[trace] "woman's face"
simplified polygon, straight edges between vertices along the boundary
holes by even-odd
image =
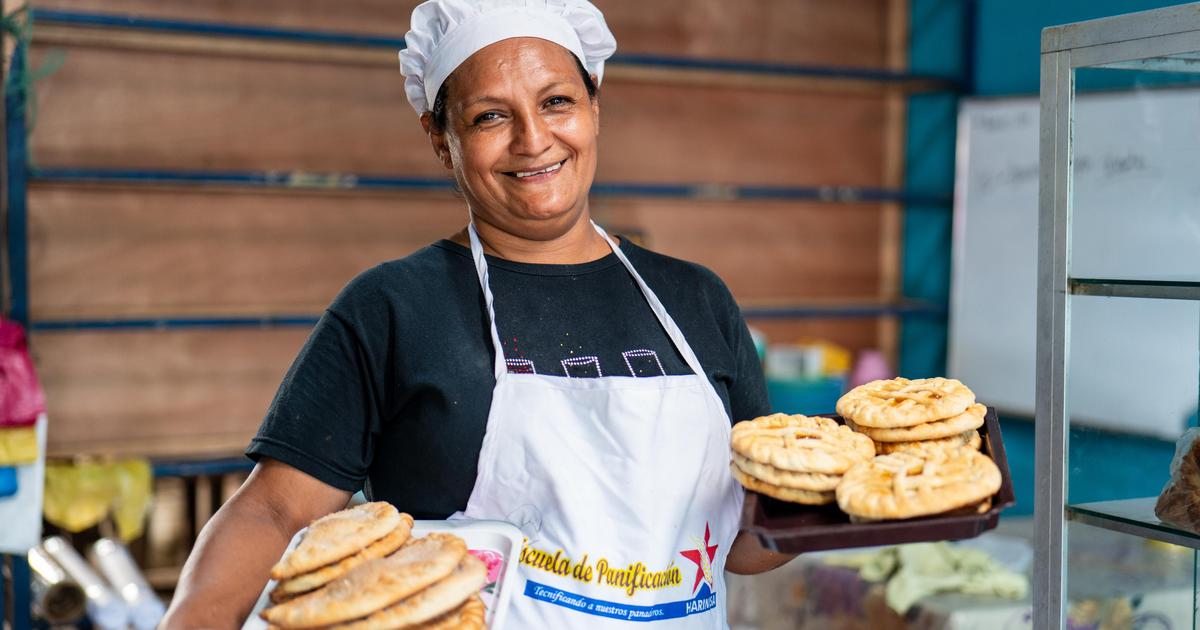
[[[597,102],[589,97],[573,54],[556,44],[537,38],[517,38],[500,41],[477,52],[455,70],[446,84],[447,122],[445,130],[429,130],[434,147],[448,168],[452,168],[475,218],[516,236],[532,240],[550,240],[567,232],[587,209],[587,197],[595,172],[599,111]]]

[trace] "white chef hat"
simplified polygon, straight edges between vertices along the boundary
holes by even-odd
[[[559,44],[574,54],[588,72],[602,79],[604,62],[616,50],[616,43],[599,10],[586,0],[427,0],[413,10],[410,30],[405,37],[406,48],[399,53],[402,74],[406,77],[405,90],[409,101],[419,115],[430,110],[440,88],[448,76],[474,53],[491,44],[514,37],[535,37]]]

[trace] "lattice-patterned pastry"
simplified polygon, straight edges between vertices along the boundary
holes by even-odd
[[[913,452],[919,455],[927,455],[929,451],[966,447],[976,450],[980,450],[982,443],[982,438],[977,430],[973,429],[960,434],[945,438],[930,440],[899,442],[876,442],[876,449],[879,454],[887,454],[897,452]]]
[[[876,448],[870,438],[855,432],[831,419],[798,415],[775,414],[736,424],[732,430],[731,444],[734,451],[748,459],[787,471],[838,475],[859,462],[874,456]]]
[[[733,465],[742,472],[758,479],[777,486],[817,492],[831,492],[835,490],[841,479],[840,475],[812,473],[803,473],[779,469],[773,466],[745,458],[737,453],[733,453]]]
[[[731,464],[731,472],[736,480],[743,485],[746,489],[784,501],[808,505],[825,505],[835,502],[835,491],[816,491],[785,487],[764,481],[746,473],[735,464]]]
[[[897,519],[936,514],[978,503],[996,493],[1001,485],[1001,472],[992,460],[977,451],[967,448],[943,450],[924,456],[903,452],[877,456],[848,470],[836,491],[838,505],[846,514],[865,519]]]
[[[962,413],[946,419],[929,422],[909,427],[877,428],[862,426],[849,419],[845,420],[848,427],[867,436],[878,443],[887,442],[913,442],[953,437],[978,428],[984,424],[986,408],[983,404],[974,404]]]
[[[857,387],[840,398],[836,407],[838,414],[862,427],[881,428],[909,427],[950,418],[963,413],[976,402],[974,393],[957,379],[933,378],[912,380],[901,378],[874,381]]]

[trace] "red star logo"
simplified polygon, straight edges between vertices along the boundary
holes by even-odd
[[[700,583],[705,580],[705,575],[704,564],[701,554],[702,549],[707,556],[707,564],[711,567],[719,545],[710,545],[710,530],[707,521],[702,548],[699,547],[697,549],[681,551],[680,554],[697,565],[697,572],[693,588],[693,593],[695,593]]]

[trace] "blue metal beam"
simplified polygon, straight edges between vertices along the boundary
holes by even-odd
[[[117,28],[190,35],[279,41],[299,43],[379,48],[398,50],[406,46],[403,38],[384,36],[202,22],[198,21],[149,18],[128,15],[32,9],[32,17],[37,22],[93,28]],[[868,81],[884,83],[930,83],[947,90],[960,90],[957,77],[924,76],[881,69],[775,63],[725,59],[709,59],[647,54],[617,54],[610,59],[610,63],[642,67],[651,67],[686,70],[728,72],[777,76]]]
[[[180,171],[81,168],[41,168],[29,174],[33,183],[80,184],[184,185],[229,186],[302,190],[362,190],[453,191],[454,181],[444,178],[401,177],[293,172]],[[674,183],[642,183],[596,182],[592,188],[592,195],[610,197],[631,196],[665,198],[801,201],[836,203],[915,203],[950,208],[952,198],[945,195],[931,195],[902,190],[851,186],[780,186]]]
[[[5,114],[7,199],[6,234],[9,307],[8,317],[23,324],[28,324],[28,293],[27,200],[26,194],[27,174],[27,154],[26,103],[24,72],[25,47],[18,43],[13,54],[11,73],[5,86]]]
[[[320,320],[318,315],[286,315],[259,317],[195,317],[173,318],[114,318],[87,320],[53,320],[33,321],[31,330],[39,332],[91,331],[170,330],[292,327],[312,327]],[[749,319],[855,318],[866,318],[886,316],[916,316],[945,317],[946,306],[913,302],[892,304],[841,304],[768,307],[749,307],[743,310],[743,316]]]
[[[825,319],[872,318],[890,316],[915,316],[937,318],[944,318],[948,312],[945,305],[914,302],[904,302],[892,304],[854,304],[844,305],[834,304],[818,306],[745,308],[741,311],[745,319]]]
[[[178,330],[220,328],[224,329],[233,328],[313,327],[319,320],[319,316],[311,315],[284,315],[280,316],[250,317],[189,317],[167,318],[114,318],[83,320],[46,320],[36,321],[31,324],[31,330],[41,332],[84,331],[108,331],[162,329]]]
[[[32,595],[31,590],[32,576],[26,555],[21,554],[11,556],[11,572],[13,584],[13,615],[12,626],[13,630],[26,630],[32,628]]]
[[[252,471],[255,462],[243,457],[206,460],[178,460],[158,461],[152,462],[152,469],[155,477],[187,477],[210,476]]]
[[[30,12],[35,22],[98,28],[118,28],[181,34],[294,42],[299,43],[387,48],[399,50],[405,46],[404,38],[321,31],[199,22],[200,21],[159,19],[125,15],[65,11],[35,8]]]

